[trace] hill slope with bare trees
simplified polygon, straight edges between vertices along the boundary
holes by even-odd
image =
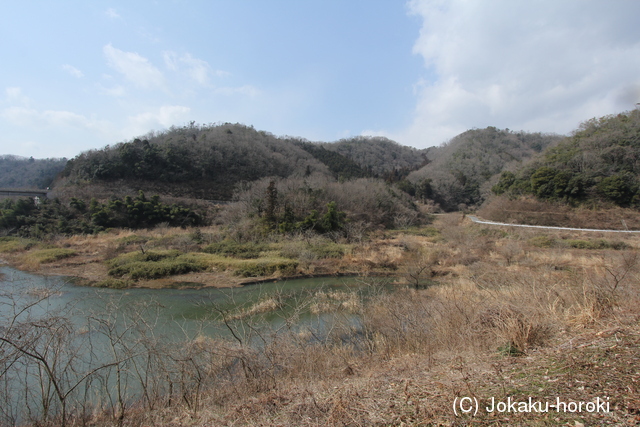
[[[485,129],[469,130],[457,136],[447,143],[437,147],[430,148],[427,152],[428,164],[408,176],[408,180],[416,186],[423,188],[424,196],[438,202],[444,210],[451,211],[479,205],[490,195],[490,188],[497,180],[500,173],[505,170],[515,170],[527,161],[550,145],[561,140],[560,136],[537,133],[517,132],[489,127]]]

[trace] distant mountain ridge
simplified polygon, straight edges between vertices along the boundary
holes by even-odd
[[[464,132],[441,146],[428,148],[426,155],[429,163],[416,171],[409,174],[408,180],[414,184],[429,188],[429,197],[435,200],[444,210],[455,210],[480,205],[490,194],[490,189],[504,170],[515,170],[549,146],[562,140],[560,135],[523,132],[515,132],[507,129],[503,130],[491,126],[484,129],[475,129]]]
[[[11,155],[0,155],[0,187],[5,188],[34,189],[43,189],[50,186],[58,174],[64,169],[67,162],[67,158],[57,158],[37,159]]]
[[[557,145],[549,148],[540,156],[518,170],[503,172],[499,181],[492,189],[497,194],[507,194],[512,197],[523,195],[532,195],[542,200],[563,201],[572,204],[596,204],[604,202],[623,207],[640,206],[640,110],[636,109],[628,112],[592,119],[582,124],[571,136],[564,139]]]
[[[313,143],[301,138],[289,137],[277,137],[270,133],[239,124],[206,125],[200,126],[193,124],[183,127],[175,127],[163,132],[153,132],[134,140],[82,153],[69,161],[57,185],[71,186],[89,183],[111,183],[121,180],[135,183],[137,188],[155,190],[162,186],[175,195],[221,200],[229,200],[236,185],[241,182],[248,182],[271,176],[279,178],[321,176],[343,179],[378,176],[403,168],[417,169],[425,161],[421,150],[403,146],[383,138],[368,138],[360,137],[333,143]]]
[[[159,132],[151,132],[134,140],[84,152],[72,159],[27,159],[14,156],[0,156],[0,187],[43,188],[49,186],[56,175],[55,194],[65,198],[74,197],[105,198],[135,194],[140,190],[169,196],[229,201],[241,184],[271,178],[321,182],[344,181],[362,178],[384,180],[418,199],[433,201],[447,211],[478,207],[494,193],[510,196],[532,195],[542,199],[578,203],[597,200],[624,206],[640,206],[640,110],[585,121],[571,136],[503,130],[491,127],[466,131],[441,146],[422,149],[407,147],[383,137],[355,137],[332,142],[311,142],[302,138],[286,136],[281,137],[240,124],[190,125]]]
[[[353,161],[373,175],[382,176],[396,170],[404,170],[409,171],[416,170],[423,166],[428,162],[426,154],[428,149],[419,149],[402,145],[385,137],[369,137],[360,136],[351,138],[344,139],[331,143],[322,143],[321,145],[328,150],[333,151]]]

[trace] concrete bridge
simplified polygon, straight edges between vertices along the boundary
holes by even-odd
[[[0,188],[0,197],[6,196],[22,197],[20,196],[27,197],[31,197],[33,198],[37,197],[42,198],[47,198],[49,192],[51,191],[47,189],[42,190],[36,189],[20,189]]]

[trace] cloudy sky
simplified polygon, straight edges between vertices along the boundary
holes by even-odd
[[[640,99],[640,2],[633,0],[544,0],[521,2],[510,0],[268,0],[245,0],[27,1],[3,3],[0,22],[0,153],[37,157],[72,157],[82,151],[130,139],[147,132],[190,123],[240,122],[279,135],[295,135],[315,141],[332,141],[355,135],[383,135],[415,147],[435,146],[470,128],[496,127],[517,130],[568,133],[586,119],[631,110]]]

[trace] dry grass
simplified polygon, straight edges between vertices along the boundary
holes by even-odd
[[[142,402],[130,409],[121,425],[197,426],[202,425],[255,426],[484,425],[617,425],[637,423],[640,410],[638,359],[640,348],[640,261],[637,236],[621,236],[626,250],[545,247],[535,243],[536,232],[518,229],[504,231],[472,224],[460,215],[443,216],[435,225],[438,232],[425,236],[414,232],[361,244],[339,259],[309,259],[305,268],[323,262],[372,270],[393,264],[396,274],[410,276],[422,271],[434,282],[422,290],[400,285],[394,292],[374,291],[366,297],[352,292],[321,292],[299,304],[325,319],[324,329],[297,325],[295,311],[278,329],[269,329],[259,323],[260,315],[273,312],[286,304],[277,297],[269,297],[226,318],[231,328],[248,333],[236,341],[199,337],[183,344],[182,349],[206,373],[198,387],[151,409]],[[452,407],[455,397],[472,396],[487,404],[490,397],[555,401],[555,397],[573,401],[610,397],[612,412],[605,414],[489,414],[482,410],[477,417],[455,417]],[[258,262],[209,254],[188,254],[213,268],[226,269],[233,263]],[[601,238],[580,233],[548,233],[551,240],[578,239],[588,241]],[[109,426],[121,423],[105,412],[91,418],[92,425]],[[282,250],[289,251],[300,243],[293,242]],[[103,237],[105,244],[115,240]]]
[[[42,265],[32,253],[43,248],[40,243],[5,237],[0,242],[0,251],[7,262],[23,269],[39,273],[75,276],[90,282],[103,284],[110,283],[109,271],[113,262],[149,252],[179,251],[182,255],[182,260],[203,263],[207,268],[169,269],[171,274],[145,274],[142,264],[136,280],[127,281],[133,286],[158,287],[173,287],[186,282],[208,286],[222,287],[235,286],[248,281],[312,275],[348,274],[363,275],[395,275],[404,252],[396,238],[381,240],[374,244],[367,241],[359,244],[337,243],[323,237],[302,235],[277,239],[271,242],[259,243],[227,244],[229,251],[237,247],[252,254],[248,257],[232,253],[206,253],[212,247],[218,248],[223,240],[223,232],[216,226],[193,229],[183,229],[160,226],[150,230],[113,230],[95,235],[63,237],[54,238],[47,243],[49,248],[57,248],[76,252],[73,258],[56,260],[53,264]],[[180,274],[189,269],[192,273]]]
[[[48,248],[44,249],[33,249],[23,254],[19,257],[22,268],[36,269],[40,268],[40,264],[51,263],[76,256],[77,252],[73,249],[59,248]]]
[[[336,318],[330,334],[321,342],[310,344],[309,333],[274,335],[265,348],[257,353],[222,342],[210,342],[207,348],[227,348],[225,355],[230,360],[241,360],[251,368],[252,375],[231,378],[203,394],[201,409],[195,412],[182,405],[130,414],[129,425],[252,425],[275,426],[415,425],[579,425],[575,423],[618,425],[635,421],[640,406],[635,384],[640,378],[637,368],[640,332],[634,319],[639,315],[637,301],[610,301],[608,310],[593,310],[599,299],[592,292],[600,287],[583,274],[575,277],[556,273],[522,279],[521,269],[489,278],[481,285],[468,278],[460,278],[453,283],[422,291],[408,290],[379,295],[357,308],[363,324],[358,330]],[[590,401],[598,397],[611,399],[612,412],[607,414],[502,414],[498,417],[483,411],[475,418],[454,416],[452,409],[454,398],[462,396],[475,396],[487,406],[490,398],[552,401],[556,399]],[[637,291],[637,285],[629,282],[623,291]]]
[[[495,197],[477,212],[483,218],[495,221],[509,223],[594,229],[631,230],[640,230],[640,220],[636,210],[617,207],[591,209],[585,206],[576,208],[572,208],[561,202],[556,203],[541,201],[531,197],[525,197],[515,200],[511,200],[505,197]]]

